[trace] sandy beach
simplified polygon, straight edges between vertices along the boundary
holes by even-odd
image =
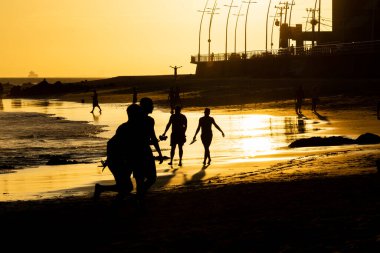
[[[296,149],[280,160],[276,158],[214,164],[207,168],[196,165],[186,167],[192,177],[185,180],[183,174],[172,171],[171,184],[164,183],[166,178],[160,178],[147,197],[145,209],[137,208],[133,195],[122,204],[115,204],[113,194],[103,196],[97,204],[92,201],[92,187],[83,189],[84,195],[32,201],[9,201],[0,203],[2,207],[0,213],[4,219],[2,241],[6,245],[14,248],[43,249],[57,248],[65,250],[79,249],[100,252],[303,252],[378,252],[380,248],[379,177],[376,163],[380,158],[380,144],[368,145],[348,145],[325,148],[308,148]],[[380,135],[380,122],[376,117],[376,104],[380,99],[378,80],[273,80],[243,79],[194,80],[191,76],[185,76],[176,83],[181,87],[183,103],[188,111],[201,111],[206,106],[232,114],[239,112],[267,114],[275,116],[294,115],[293,88],[300,83],[305,84],[306,95],[304,116],[316,125],[312,135],[319,136],[325,132],[318,130],[318,122],[333,122],[329,134],[334,136],[334,129],[339,129],[339,135],[355,138],[367,132]],[[138,86],[139,97],[150,96],[156,101],[159,108],[167,108],[167,88],[175,84],[167,77],[158,78],[146,77],[141,79],[127,78],[93,81],[93,86],[98,88],[100,103],[117,102],[129,103],[132,98],[131,87]],[[310,112],[310,90],[313,85],[321,86],[321,103],[318,108],[318,115]],[[61,100],[78,102],[83,98],[89,98],[90,92],[60,96]]]

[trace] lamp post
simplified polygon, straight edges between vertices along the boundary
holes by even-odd
[[[238,14],[233,14],[238,17],[236,19],[235,29],[235,33],[234,48],[234,52],[236,55],[236,43],[237,33],[237,29],[238,21],[240,16],[242,16],[244,15],[239,13],[241,13],[242,4],[241,3]]]
[[[268,40],[268,26],[269,12],[271,5],[272,0],[269,0],[268,8],[267,12],[266,23],[266,44],[265,49],[266,47],[266,51],[267,53],[268,42],[267,44]]]
[[[206,12],[206,10],[208,3],[209,0],[207,0],[204,8],[203,11],[199,11],[202,12],[201,20],[200,22],[199,35],[199,39],[198,54],[198,63],[200,60],[201,44],[201,34],[202,24],[205,12]]]
[[[250,0],[248,2],[244,1],[243,2],[243,3],[247,3],[248,4],[247,7],[246,15],[245,24],[245,51],[244,49],[245,59],[247,56],[247,25],[248,15],[251,2],[252,3],[256,3],[258,2],[254,2]]]
[[[238,6],[233,6],[233,0],[231,0],[231,1],[230,5],[226,5],[224,6],[229,7],[229,10],[227,16],[226,28],[225,45],[225,60],[227,60],[228,52],[228,28],[229,18],[231,10],[232,7],[236,7]]]
[[[278,19],[277,21],[276,18],[278,14],[278,10],[276,7],[276,12],[273,20],[271,34],[271,53],[273,50],[273,32],[275,23],[279,23]]]
[[[208,49],[208,57],[210,61],[211,53],[211,29],[213,17],[214,16],[217,4],[217,0],[215,0],[214,3],[212,10],[211,8],[209,27],[209,33],[208,44],[209,42]]]

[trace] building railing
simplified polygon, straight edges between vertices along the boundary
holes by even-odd
[[[308,45],[301,47],[295,47],[283,48],[271,50],[261,50],[249,51],[245,54],[244,52],[234,53],[230,53],[226,54],[222,53],[206,55],[195,55],[191,56],[191,63],[209,62],[218,61],[216,62],[225,61],[243,60],[250,59],[254,59],[264,57],[272,57],[295,56],[318,56],[360,54],[380,53],[380,40],[374,41],[355,42],[349,43],[335,43],[318,45],[316,46]]]

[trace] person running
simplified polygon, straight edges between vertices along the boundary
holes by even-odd
[[[175,109],[175,113],[171,115],[168,123],[162,136],[165,136],[167,131],[169,130],[170,126],[172,126],[172,130],[170,142],[171,149],[170,156],[170,160],[169,165],[172,165],[176,147],[178,144],[179,156],[179,166],[182,166],[183,148],[183,146],[186,141],[186,137],[185,133],[187,129],[187,119],[185,115],[181,113],[181,107],[176,105]]]
[[[95,107],[99,108],[99,111],[101,114],[102,110],[99,105],[98,96],[97,92],[96,91],[95,89],[93,92],[92,101],[92,103],[93,107],[91,112],[89,113],[93,113],[95,108],[97,108]]]
[[[144,199],[145,194],[150,187],[156,182],[157,177],[155,161],[152,150],[150,145],[153,145],[158,153],[158,158],[160,165],[163,161],[163,159],[160,147],[158,141],[156,137],[154,126],[155,122],[153,118],[148,115],[153,112],[153,108],[154,108],[152,99],[145,97],[140,100],[140,106],[142,110],[142,125],[141,125],[143,133],[140,148],[141,149],[140,154],[138,160],[140,160],[140,166],[136,166],[136,167],[133,171],[133,175],[136,180],[137,197],[141,204]]]
[[[98,200],[102,192],[117,192],[117,196],[116,199],[120,201],[124,199],[133,189],[133,185],[131,179],[132,170],[137,166],[136,159],[138,159],[139,150],[138,146],[140,142],[141,134],[141,124],[142,112],[140,106],[133,104],[127,107],[128,121],[120,125],[117,129],[115,134],[107,143],[107,158],[105,162],[102,162],[104,168],[108,166],[115,179],[115,184],[111,185],[107,185],[95,184],[94,200]]]
[[[210,152],[209,148],[211,144],[213,135],[212,132],[212,125],[213,125],[221,132],[223,137],[225,137],[225,135],[221,128],[217,125],[214,119],[215,118],[210,117],[210,110],[209,108],[205,108],[204,112],[204,116],[199,119],[199,123],[194,136],[193,138],[193,142],[197,141],[196,140],[196,137],[201,128],[202,129],[201,136],[202,143],[205,149],[204,156],[203,164],[206,165],[206,161],[207,157],[208,159],[207,165],[211,163],[211,159]]]

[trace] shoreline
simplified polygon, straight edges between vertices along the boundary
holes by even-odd
[[[214,186],[195,186],[191,189],[175,190],[168,192],[150,192],[147,196],[147,205],[145,210],[138,209],[132,198],[120,205],[115,205],[112,198],[106,197],[95,203],[88,197],[69,198],[41,201],[22,201],[14,203],[5,203],[0,212],[5,218],[3,228],[7,233],[3,238],[4,244],[13,248],[46,249],[59,245],[61,249],[95,250],[97,252],[213,252],[229,251],[250,252],[324,252],[328,251],[351,252],[376,252],[380,245],[379,231],[380,218],[378,211],[380,207],[379,192],[379,175],[370,174],[329,178],[305,179],[288,182],[249,183]],[[37,225],[40,229],[38,233],[32,233]],[[43,238],[42,244],[38,238]],[[25,243],[19,244],[19,239]],[[12,235],[17,231],[17,236]]]
[[[83,189],[85,195],[26,201],[9,201],[1,202],[0,214],[4,217],[4,247],[35,249],[90,250],[98,252],[250,252],[377,252],[380,248],[380,199],[378,195],[380,178],[375,162],[380,156],[379,145],[354,145],[327,149],[300,149],[282,161],[275,160],[259,163],[235,163],[215,164],[205,170],[207,176],[201,175],[200,165],[192,166],[190,175],[194,175],[186,185],[160,188],[159,183],[147,194],[146,209],[140,209],[132,196],[119,206],[114,203],[114,194],[106,194],[96,203],[92,201],[93,185]],[[355,138],[367,131],[380,135],[379,123],[373,103],[380,95],[362,96],[353,96],[355,89],[347,93],[328,93],[322,99],[319,112],[326,120],[320,119],[305,106],[305,115],[312,121],[319,120],[340,129],[339,135],[347,135]],[[280,116],[295,115],[291,98],[260,103],[252,102],[252,91],[242,89],[243,99],[236,95],[229,97],[229,85],[219,90],[218,86],[204,87],[196,94],[189,91],[190,96],[185,110],[201,110],[207,103],[215,112],[220,109],[229,113],[270,112]],[[126,104],[132,96],[127,89],[119,94],[109,90],[99,91],[100,104],[106,101],[121,100]],[[166,93],[161,88],[157,91],[148,91],[139,94],[155,97],[161,102],[156,105],[167,110]],[[67,95],[58,99],[79,102],[80,98],[89,93]],[[218,169],[230,171],[227,177],[218,176]],[[263,89],[264,98],[270,98],[271,94]],[[176,180],[183,180],[183,174],[178,174]],[[342,87],[329,87],[339,91]],[[366,92],[378,92],[378,88]],[[256,165],[260,171],[253,171]],[[220,100],[227,105],[218,104]],[[38,226],[39,232],[34,231]]]

